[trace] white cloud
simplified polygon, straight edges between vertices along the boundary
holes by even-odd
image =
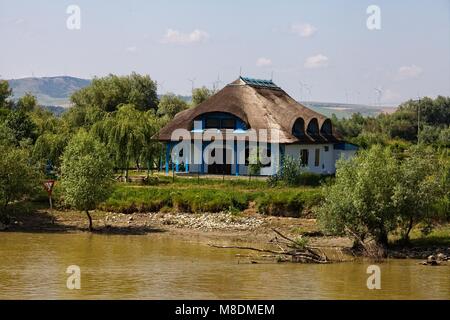
[[[412,66],[403,66],[399,68],[396,75],[396,79],[398,80],[402,80],[416,78],[420,76],[423,72],[422,68],[415,65],[410,65]]]
[[[190,33],[183,33],[177,30],[169,29],[168,29],[162,40],[163,43],[184,44],[186,44],[202,42],[206,41],[209,37],[208,33],[204,31],[197,29],[196,29]]]
[[[272,63],[271,59],[265,58],[266,57],[261,57],[257,59],[256,64],[259,67],[264,67],[271,66],[272,64]]]
[[[302,37],[310,37],[316,33],[317,29],[317,28],[308,23],[304,23],[306,24],[295,24],[291,25],[291,32]]]
[[[133,53],[137,51],[137,47],[135,46],[129,46],[131,47],[127,47],[126,50],[128,52]]]
[[[316,54],[318,55],[311,56],[307,58],[304,64],[304,67],[309,69],[320,68],[328,66],[329,58],[326,56],[322,54]]]

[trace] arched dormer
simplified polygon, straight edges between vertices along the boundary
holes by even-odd
[[[320,133],[323,135],[331,136],[332,134],[332,123],[330,119],[326,119],[322,125],[321,130],[320,128]]]
[[[224,129],[239,130],[246,130],[249,128],[246,122],[241,119],[235,115],[230,113],[222,112],[210,112],[208,113],[204,113],[195,118],[194,121],[201,121],[203,130],[208,129],[221,129],[226,130]]]
[[[319,135],[319,129],[318,120],[315,118],[314,118],[310,120],[308,124],[307,131],[308,135],[312,136],[316,136]]]
[[[303,137],[305,134],[305,123],[303,119],[304,118],[298,118],[295,122],[292,129],[292,134],[296,137]]]

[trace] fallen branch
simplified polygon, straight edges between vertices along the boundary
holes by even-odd
[[[280,232],[274,229],[272,229],[275,233],[287,242],[281,242],[275,237],[271,242],[275,245],[280,248],[281,251],[277,251],[269,249],[262,249],[253,247],[245,246],[222,246],[211,244],[208,245],[215,248],[228,249],[233,249],[248,250],[255,251],[263,253],[270,253],[279,256],[290,256],[293,262],[322,263],[328,263],[329,261],[325,254],[322,252],[318,253],[313,249],[305,245],[301,245],[294,240],[284,235]],[[287,249],[283,248],[281,245],[285,245]]]

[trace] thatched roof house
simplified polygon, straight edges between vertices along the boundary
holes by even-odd
[[[184,129],[192,133],[195,121],[202,121],[202,130],[206,131],[210,129],[225,131],[242,132],[252,129],[258,132],[262,130],[277,130],[277,141],[280,145],[283,153],[302,158],[306,166],[310,167],[311,171],[326,173],[334,173],[335,153],[328,151],[335,145],[342,145],[343,141],[339,135],[335,132],[330,119],[304,106],[291,97],[282,89],[271,81],[240,77],[240,78],[229,84],[204,102],[193,108],[178,113],[173,120],[160,130],[157,140],[168,143],[168,155],[173,144],[172,133],[178,129]],[[189,171],[198,170],[205,173],[220,173],[220,170],[236,174],[246,172],[246,166],[236,165],[234,169],[222,166],[213,170],[192,166]],[[328,158],[326,155],[320,156],[322,152],[329,153]],[[315,159],[308,154],[315,153]],[[270,135],[268,141],[273,142]],[[210,165],[206,167],[214,168]]]
[[[203,114],[216,112],[232,114],[245,122],[246,126],[255,130],[280,129],[279,143],[289,144],[294,143],[310,144],[319,143],[336,143],[340,141],[340,137],[332,128],[330,119],[300,104],[279,87],[271,81],[250,79],[241,77],[228,85],[207,100],[194,108],[178,113],[172,121],[160,131],[158,138],[161,141],[170,141],[172,132],[176,129],[183,128],[191,131],[193,127],[193,121]],[[299,132],[295,135],[294,124]]]

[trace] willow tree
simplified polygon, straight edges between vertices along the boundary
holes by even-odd
[[[155,163],[155,160],[159,160],[160,155],[162,150],[161,144],[151,138],[161,129],[163,125],[167,122],[165,117],[161,118],[157,117],[152,111],[148,111],[143,114],[142,118],[142,122],[140,128],[142,135],[143,141],[142,155],[147,162],[148,174],[151,169]]]
[[[143,113],[139,111],[132,105],[122,105],[112,116],[108,118],[104,124],[104,131],[107,136],[109,149],[115,156],[116,162],[125,169],[125,179],[128,180],[129,165],[130,161],[134,160],[138,168],[144,141],[144,135],[141,127],[143,123]]]
[[[89,231],[93,230],[92,218],[89,211],[95,209],[98,204],[107,199],[110,193],[112,182],[112,164],[105,146],[92,136],[83,130],[80,130],[71,140],[64,152],[62,161],[61,176],[61,185],[63,192],[65,202],[70,206],[78,210],[86,212],[89,222]]]

